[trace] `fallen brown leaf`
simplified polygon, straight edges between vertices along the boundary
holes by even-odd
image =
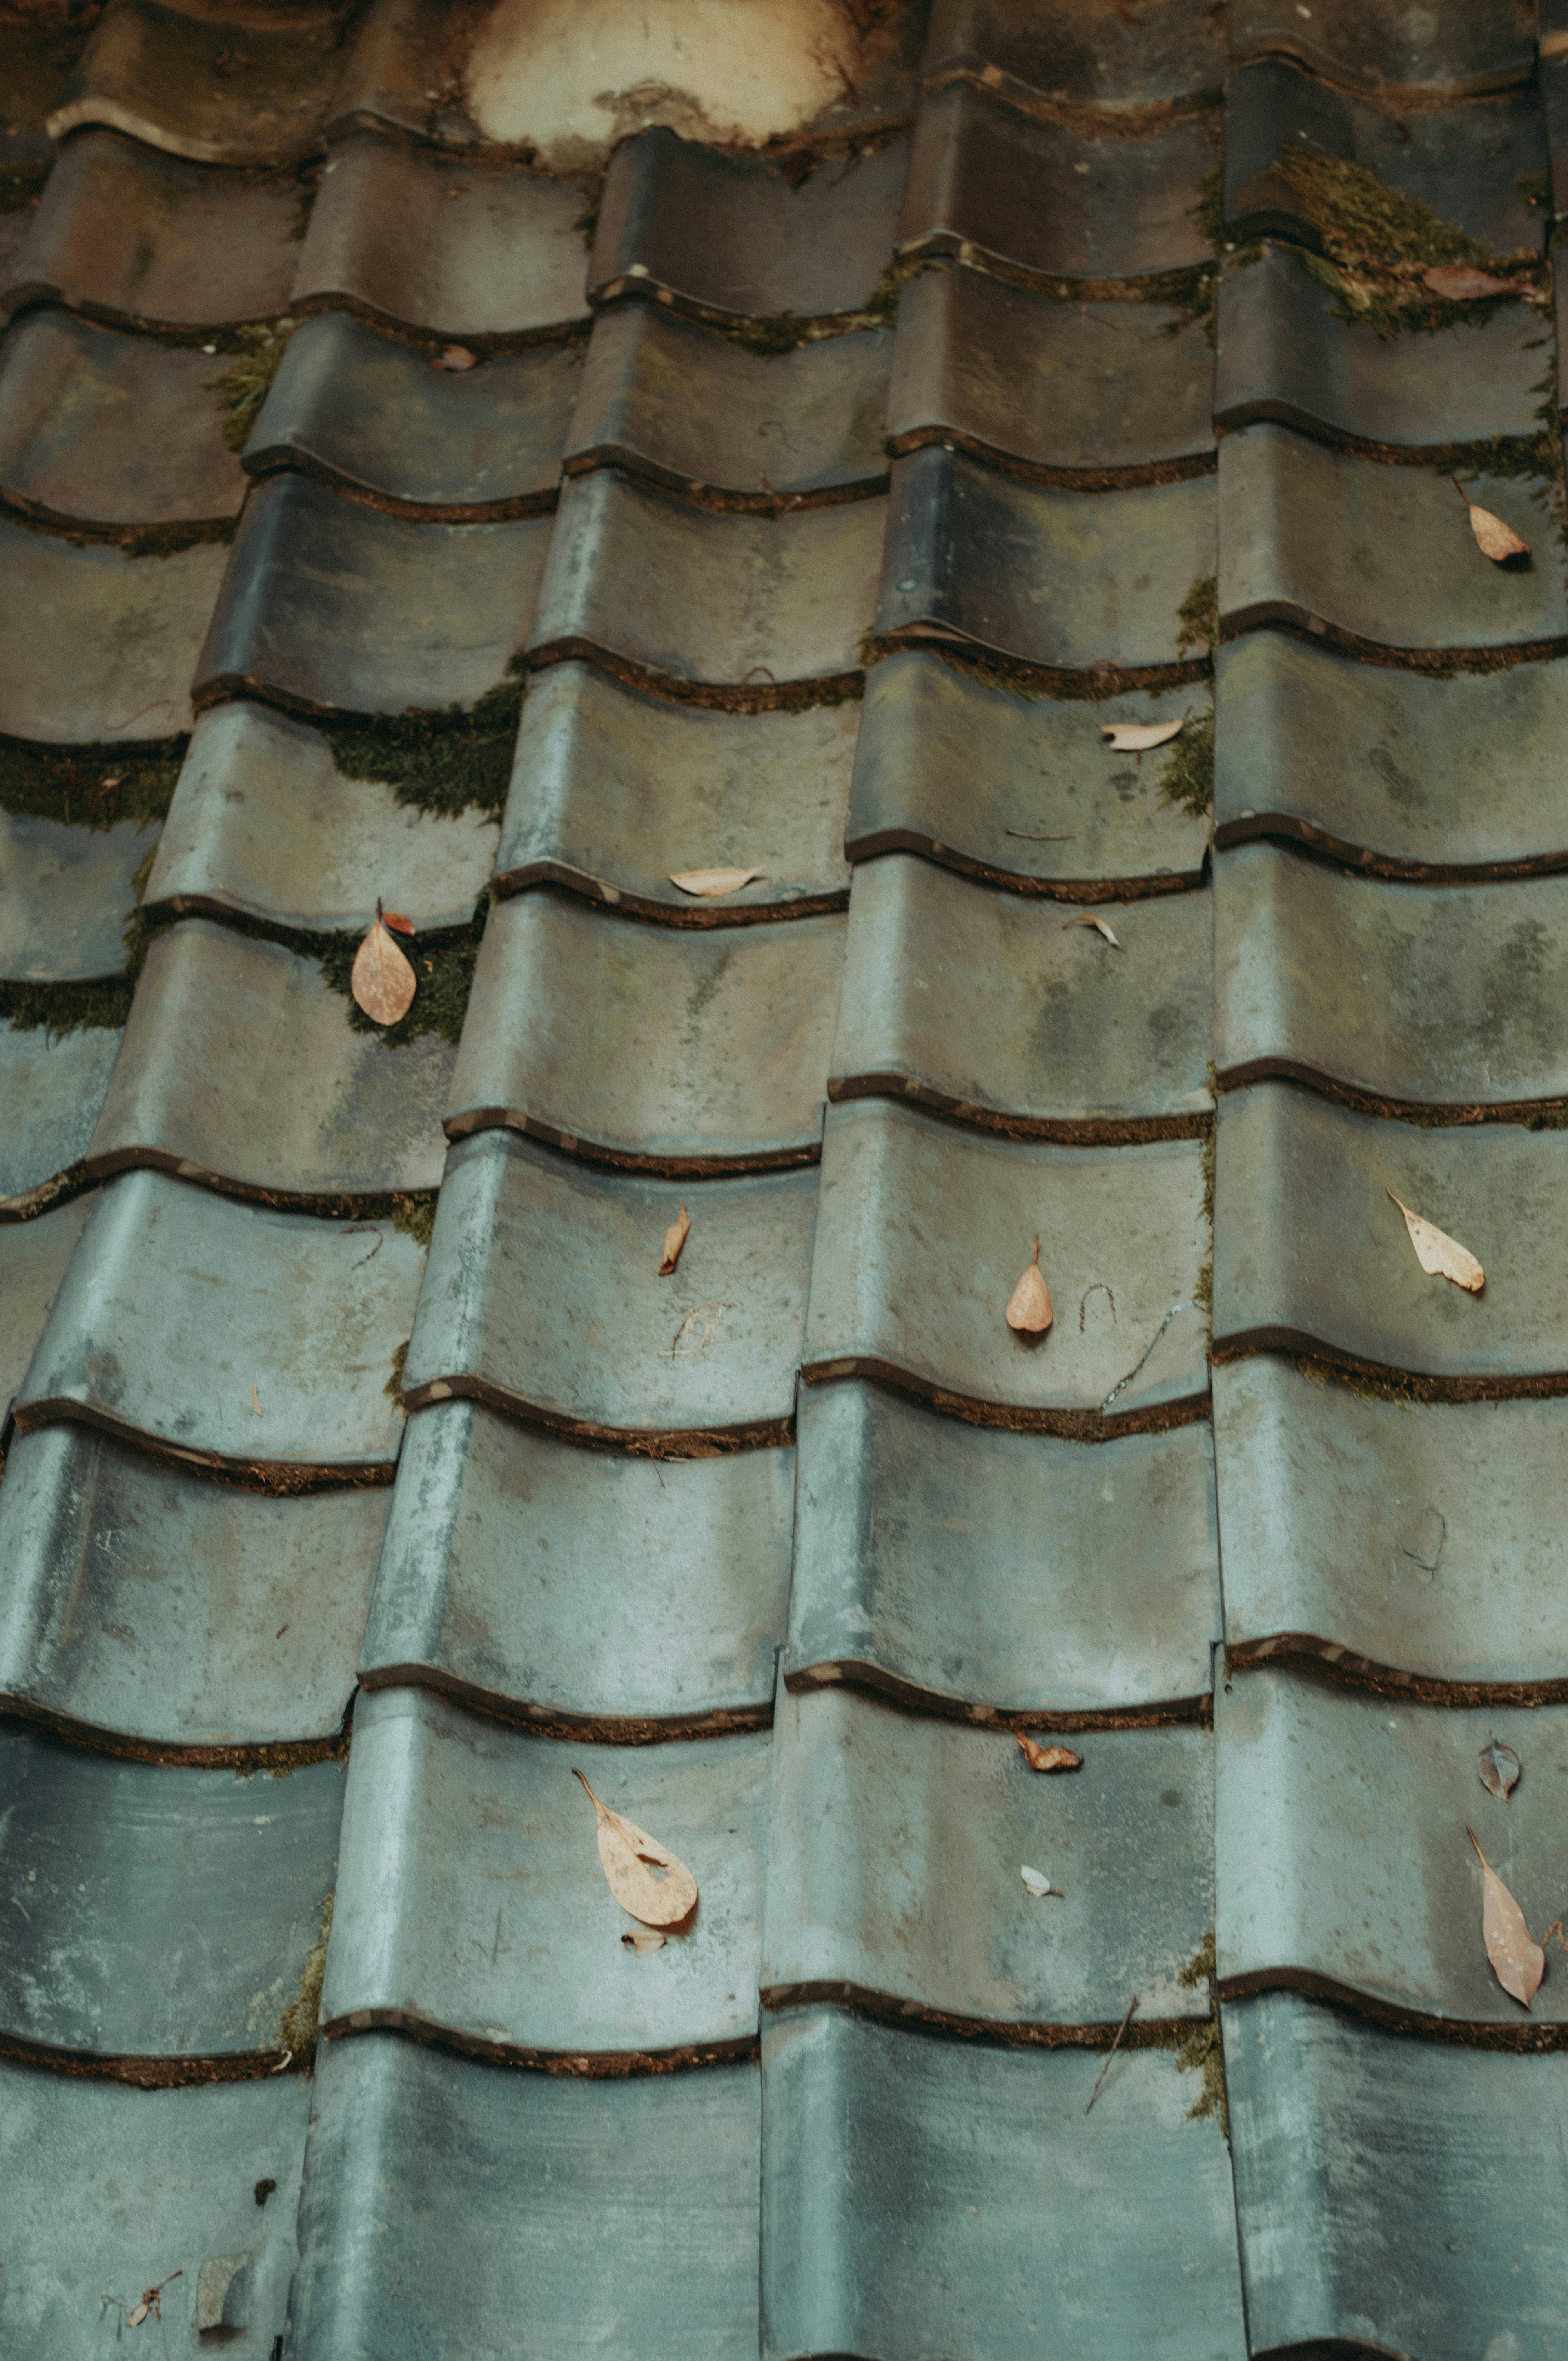
[[[1385,1191],[1403,1213],[1410,1238],[1422,1269],[1430,1275],[1442,1275],[1467,1291],[1477,1294],[1486,1285],[1483,1267],[1469,1251],[1426,1219],[1411,1211],[1390,1189]]]
[[[476,356],[471,350],[458,344],[448,344],[431,356],[433,367],[454,372],[466,372],[476,366]]]
[[[1086,914],[1068,922],[1096,930],[1111,947],[1120,950],[1123,948],[1107,921],[1096,914]]]
[[[661,1843],[621,1815],[602,1805],[580,1772],[573,1770],[595,1807],[599,1854],[606,1878],[617,1900],[629,1915],[655,1928],[675,1925],[687,1917],[697,1901],[698,1888],[689,1870]],[[656,1877],[655,1869],[666,1873]]]
[[[670,1275],[675,1270],[686,1238],[692,1226],[683,1202],[677,1220],[670,1224],[664,1235],[662,1258],[659,1268],[659,1275]]]
[[[1478,1756],[1478,1773],[1482,1784],[1492,1795],[1507,1802],[1510,1799],[1511,1789],[1519,1782],[1522,1767],[1519,1757],[1512,1748],[1497,1741],[1495,1736]]]
[[[1529,554],[1530,545],[1497,516],[1470,500],[1455,478],[1451,478],[1466,506],[1475,538],[1483,554],[1495,563],[1503,564]]]
[[[1051,1327],[1054,1316],[1047,1289],[1038,1268],[1039,1239],[1036,1236],[1032,1261],[1018,1281],[1007,1304],[1005,1315],[1007,1324],[1017,1333],[1043,1334]]]
[[[414,996],[416,981],[412,968],[389,931],[378,899],[376,919],[358,949],[351,971],[351,990],[356,1005],[376,1023],[386,1026],[396,1024],[407,1012]]]
[[[413,936],[416,931],[415,923],[402,914],[380,911],[381,923],[388,928],[406,936]]]
[[[1058,1744],[1044,1745],[1025,1733],[1017,1732],[1017,1741],[1030,1767],[1037,1772],[1047,1773],[1075,1770],[1081,1767],[1082,1758],[1069,1748]]]
[[[664,873],[682,892],[694,897],[709,898],[723,896],[736,892],[764,873],[757,869],[716,868],[685,873]]]
[[[1100,725],[1100,732],[1112,751],[1147,751],[1168,741],[1182,730],[1186,716],[1174,720],[1153,724],[1131,724]]]
[[[1488,1864],[1471,1829],[1465,1829],[1484,1869],[1483,1936],[1489,1961],[1503,1989],[1529,2010],[1544,1971],[1545,1953],[1530,1936],[1522,1912],[1510,1892]]]
[[[623,1933],[620,1939],[623,1946],[641,1955],[649,1953],[665,1946],[666,1938],[662,1932],[643,1927]]]
[[[1048,1878],[1036,1869],[1028,1866],[1022,1866],[1020,1874],[1027,1891],[1035,1898],[1041,1898],[1056,1892],[1059,1894],[1061,1889],[1054,1889]]]
[[[1442,298],[1454,301],[1476,300],[1504,294],[1522,294],[1530,291],[1527,283],[1514,280],[1500,280],[1489,273],[1462,262],[1429,265],[1422,272],[1422,280],[1427,288]]]

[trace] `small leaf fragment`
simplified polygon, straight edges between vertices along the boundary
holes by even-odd
[[[1186,715],[1176,719],[1158,723],[1100,725],[1100,732],[1111,751],[1146,751],[1166,743],[1179,734],[1184,727]]]
[[[664,1235],[662,1258],[659,1268],[659,1276],[671,1275],[676,1268],[685,1243],[692,1225],[683,1202],[676,1221],[670,1224]]]
[[[1506,294],[1522,294],[1530,291],[1527,283],[1515,280],[1501,280],[1471,265],[1460,263],[1440,263],[1428,266],[1422,272],[1422,281],[1430,291],[1447,300],[1463,302]]]
[[[1385,1191],[1388,1197],[1398,1206],[1405,1218],[1409,1234],[1422,1269],[1429,1275],[1442,1276],[1467,1291],[1477,1294],[1485,1286],[1484,1268],[1466,1248],[1402,1202],[1391,1190]]]
[[[764,873],[759,869],[715,868],[685,873],[664,873],[684,894],[699,898],[715,898],[733,894]]]
[[[416,928],[414,922],[404,915],[383,911],[379,914],[383,925],[403,935],[411,936],[415,934]]]
[[[1058,1744],[1043,1745],[1036,1740],[1023,1732],[1016,1732],[1017,1741],[1030,1767],[1036,1772],[1054,1773],[1077,1770],[1082,1766],[1082,1757],[1069,1748]]]
[[[623,1933],[620,1938],[622,1945],[639,1955],[650,1953],[664,1946],[667,1938],[662,1932],[641,1927]]]
[[[351,972],[350,983],[355,1002],[375,1023],[387,1026],[396,1024],[407,1012],[414,996],[416,981],[413,969],[388,930],[378,899],[376,919],[357,950]]]
[[[1529,555],[1530,545],[1496,514],[1471,501],[1455,478],[1452,479],[1466,505],[1475,538],[1482,552],[1493,562],[1500,565]]]
[[[657,1839],[599,1801],[580,1771],[573,1770],[595,1807],[599,1856],[610,1890],[627,1914],[655,1928],[676,1925],[685,1919],[696,1905],[699,1891],[690,1871]]]
[[[1482,1784],[1492,1795],[1507,1802],[1510,1799],[1511,1790],[1521,1775],[1521,1763],[1515,1751],[1494,1738],[1478,1756],[1478,1773]]]
[[[1529,2010],[1544,1971],[1545,1953],[1530,1936],[1522,1911],[1511,1893],[1488,1864],[1471,1829],[1465,1829],[1484,1869],[1483,1937],[1489,1960],[1503,1989]]]
[[[1085,914],[1068,923],[1095,929],[1110,946],[1118,950],[1123,948],[1107,921],[1098,914]]]
[[[130,2327],[139,2326],[148,2315],[151,2306],[144,2300],[134,2306],[126,2315],[126,2324]]]
[[[447,344],[431,357],[433,366],[450,372],[466,372],[476,366],[476,355],[466,347],[457,344]]]
[[[1039,1237],[1036,1235],[1032,1261],[1019,1279],[1008,1302],[1005,1314],[1007,1324],[1017,1333],[1042,1334],[1051,1327],[1054,1316],[1048,1291],[1038,1268]]]
[[[1050,1882],[1043,1873],[1031,1867],[1023,1866],[1020,1872],[1022,1880],[1028,1893],[1035,1898],[1040,1898],[1052,1893]]]

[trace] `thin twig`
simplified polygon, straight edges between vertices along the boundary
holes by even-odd
[[[1138,1996],[1135,1993],[1130,2000],[1084,2112],[1086,2115],[1091,2110],[1134,2013],[1138,2005]]]
[[[1040,834],[1007,828],[1003,831],[1005,835],[1025,840],[1048,842],[1075,841],[1075,834]]]

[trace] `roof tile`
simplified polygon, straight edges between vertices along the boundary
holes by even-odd
[[[259,165],[302,158],[319,151],[321,121],[335,74],[342,16],[334,6],[296,5],[272,13],[241,6],[233,20],[159,5],[159,0],[114,0],[48,123],[55,141],[86,125],[105,125],[167,152],[204,163]]]
[[[9,1407],[21,1387],[74,1249],[95,1201],[94,1195],[79,1195],[45,1212],[39,1219],[0,1224],[0,1401]]]
[[[0,730],[15,737],[78,744],[165,738],[190,726],[189,680],[224,576],[227,551],[218,544],[197,544],[164,556],[132,556],[114,544],[72,544],[0,517],[0,563],[13,591],[7,627],[0,650]]]
[[[960,74],[999,88],[1020,105],[1043,100],[1054,105],[1131,109],[1218,94],[1226,63],[1223,32],[1206,9],[1195,10],[1187,0],[1158,0],[1124,17],[1111,5],[1087,11],[1059,0],[935,0],[923,70],[927,82]]]
[[[1461,0],[1441,0],[1415,14],[1396,0],[1317,0],[1307,19],[1294,0],[1233,0],[1230,26],[1231,55],[1236,62],[1266,56],[1288,56],[1335,83],[1364,86],[1371,94],[1387,97],[1422,88],[1453,97],[1500,87],[1528,79],[1534,60],[1532,31],[1519,8],[1478,13]]]
[[[77,1166],[85,1155],[121,1038],[119,1027],[92,1026],[52,1036],[44,1026],[27,1027],[0,1018],[0,1097],[7,1115],[0,1139],[0,1217],[10,1212],[32,1212],[58,1192],[50,1184]]]
[[[54,981],[119,974],[127,961],[123,932],[135,906],[134,874],[158,840],[155,832],[128,820],[101,830],[73,826],[49,818],[0,811],[0,973],[9,980]]]

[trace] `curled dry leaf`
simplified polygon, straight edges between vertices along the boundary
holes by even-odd
[[[1096,914],[1088,914],[1068,922],[1096,930],[1111,947],[1121,950],[1122,946],[1106,920]]]
[[[1493,1795],[1508,1801],[1521,1774],[1520,1761],[1514,1750],[1493,1738],[1478,1756],[1478,1772],[1481,1782]]]
[[[379,913],[382,925],[400,934],[412,937],[416,931],[415,923],[405,915],[383,911]]]
[[[1522,1912],[1511,1893],[1488,1864],[1471,1829],[1465,1829],[1482,1864],[1484,1874],[1483,1935],[1487,1957],[1503,1989],[1529,2010],[1544,1971],[1545,1953],[1530,1936]]]
[[[471,350],[458,344],[447,344],[432,356],[433,366],[450,372],[465,372],[476,367],[476,356]]]
[[[1168,742],[1182,730],[1186,716],[1172,720],[1152,724],[1131,724],[1100,725],[1100,733],[1106,741],[1110,750],[1141,752],[1152,749]]]
[[[1036,1899],[1050,1894],[1053,1890],[1049,1880],[1043,1873],[1029,1866],[1023,1866],[1020,1872],[1022,1880],[1028,1893]]]
[[[1466,505],[1475,539],[1483,553],[1495,563],[1503,564],[1529,555],[1530,545],[1496,514],[1471,501],[1453,478],[1456,489]]]
[[[1049,1773],[1077,1770],[1081,1767],[1083,1758],[1069,1748],[1058,1744],[1044,1745],[1025,1733],[1017,1732],[1017,1741],[1030,1767],[1037,1772]]]
[[[595,1807],[598,1850],[606,1878],[617,1900],[629,1915],[653,1927],[675,1926],[687,1917],[696,1903],[698,1888],[689,1870],[661,1843],[621,1815],[602,1805],[580,1772],[573,1770]]]
[[[126,2315],[126,2325],[133,2328],[140,2325],[148,2317],[151,2308],[145,2299],[136,2304]]]
[[[1485,1272],[1479,1262],[1466,1248],[1404,1204],[1390,1189],[1385,1191],[1403,1213],[1410,1238],[1422,1269],[1430,1275],[1443,1276],[1468,1292],[1478,1293],[1485,1286]]]
[[[666,1937],[661,1932],[641,1927],[623,1933],[620,1939],[623,1946],[640,1955],[650,1953],[665,1946]]]
[[[685,1243],[692,1226],[683,1202],[676,1222],[670,1224],[664,1235],[662,1258],[659,1268],[659,1276],[671,1275],[676,1268]]]
[[[1015,1286],[1007,1306],[1005,1315],[1007,1324],[1017,1333],[1042,1334],[1051,1327],[1054,1316],[1048,1291],[1038,1268],[1039,1237],[1035,1237],[1033,1259]]]
[[[1487,272],[1462,262],[1429,265],[1422,272],[1422,281],[1430,291],[1447,300],[1463,302],[1506,294],[1522,294],[1530,291],[1527,283],[1513,280],[1500,280]]]
[[[694,897],[704,898],[720,897],[737,892],[764,873],[759,870],[720,867],[685,873],[664,873],[679,890]]]
[[[388,930],[378,900],[377,917],[356,952],[351,972],[351,990],[356,1003],[375,1023],[389,1027],[398,1022],[407,1012],[414,996],[416,981],[413,969]]]

